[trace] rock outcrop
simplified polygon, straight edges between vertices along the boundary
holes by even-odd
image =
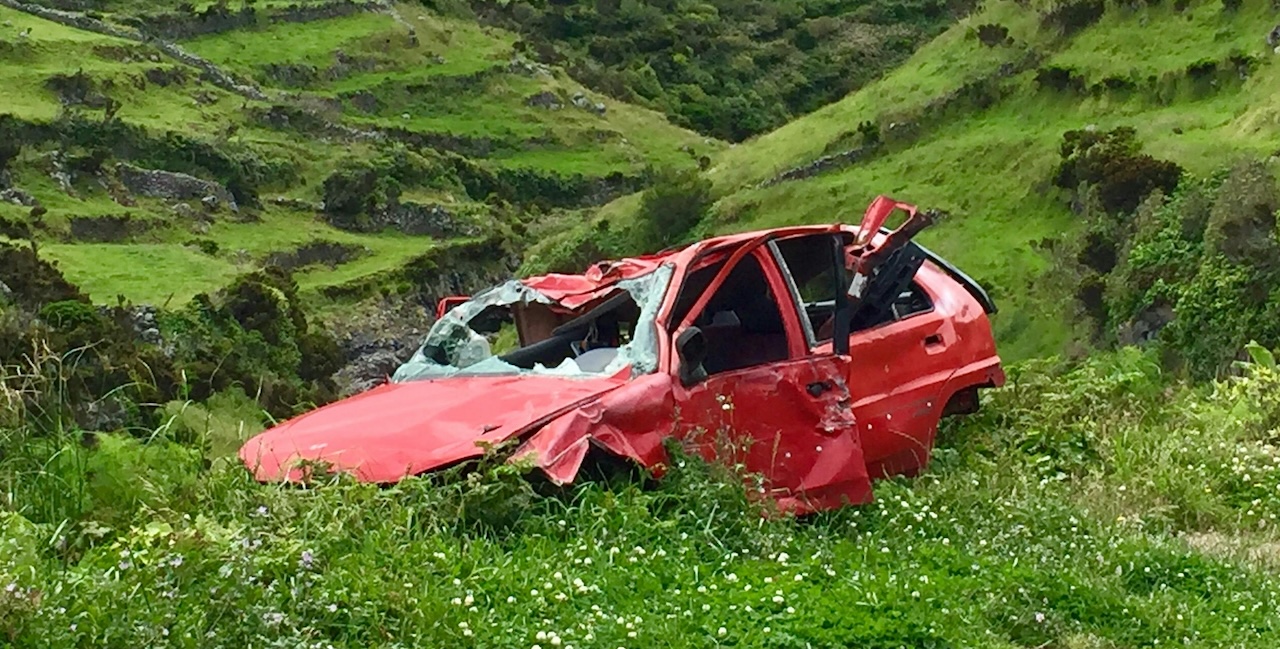
[[[234,211],[239,211],[234,197],[227,189],[218,183],[182,173],[136,167],[127,163],[119,163],[115,168],[121,182],[131,192],[138,195],[179,201],[198,200],[207,208],[215,209],[223,205]]]

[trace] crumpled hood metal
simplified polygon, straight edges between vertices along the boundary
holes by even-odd
[[[484,454],[477,442],[496,444],[528,431],[582,402],[627,383],[624,377],[606,377],[589,379],[523,376],[457,377],[442,380],[389,383],[289,420],[250,439],[240,450],[240,458],[261,481],[302,480],[305,476],[297,461],[325,462],[334,470],[353,473],[361,481],[387,483]]]

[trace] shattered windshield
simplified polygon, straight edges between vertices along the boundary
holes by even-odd
[[[595,300],[575,310],[567,309],[551,298],[515,279],[490,288],[456,307],[435,322],[419,350],[392,375],[393,383],[453,376],[499,375],[534,375],[576,377],[610,376],[630,366],[632,376],[655,371],[658,357],[655,320],[673,273],[673,267],[666,263],[650,273],[619,282]]]

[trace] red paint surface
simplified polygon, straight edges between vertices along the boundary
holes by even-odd
[[[871,486],[844,379],[848,359],[834,356],[806,358],[718,374],[688,389],[677,389],[677,402],[682,406],[678,432],[703,458],[743,465],[747,472],[764,476],[760,493],[773,497],[784,512],[804,513],[851,504],[861,504],[870,500]],[[830,383],[830,388],[815,395],[808,392],[808,386],[818,383]]]
[[[291,465],[298,459],[329,462],[335,470],[352,472],[363,481],[386,483],[483,454],[476,442],[498,443],[514,436],[533,423],[622,384],[618,379],[577,379],[505,376],[501,377],[461,377],[383,385],[292,419],[255,437],[243,446],[239,456],[260,480],[300,480],[303,474]]]
[[[764,477],[764,493],[786,511],[803,513],[871,500],[871,479],[894,474],[915,474],[927,466],[941,412],[950,396],[969,386],[998,386],[1005,382],[987,316],[974,297],[942,271],[927,261],[916,277],[934,304],[933,311],[851,335],[849,356],[834,356],[830,341],[810,350],[780,270],[760,245],[764,238],[839,232],[868,233],[872,245],[850,247],[850,267],[858,268],[857,249],[871,249],[884,240],[877,230],[893,210],[916,208],[882,197],[868,208],[861,226],[801,226],[718,237],[661,254],[594,265],[581,275],[553,274],[521,280],[572,312],[615,292],[617,281],[641,276],[668,262],[676,269],[658,317],[659,362],[656,373],[633,378],[568,379],[542,376],[460,377],[385,385],[286,422],[248,441],[240,456],[260,480],[300,479],[300,471],[289,467],[296,458],[325,461],[366,481],[390,482],[482,454],[478,444],[522,439],[512,458],[530,458],[556,483],[572,482],[592,445],[661,473],[668,461],[662,442],[675,434],[706,458],[740,462]],[[789,359],[716,375],[687,388],[679,383],[674,336],[698,314],[695,307],[682,324],[668,321],[686,274],[694,267],[728,254],[733,262],[751,253],[762,263],[771,294],[785,296],[782,311],[791,349]],[[826,386],[810,393],[810,385]]]

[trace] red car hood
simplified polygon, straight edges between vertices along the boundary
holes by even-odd
[[[251,438],[240,450],[240,458],[260,481],[301,480],[304,472],[295,465],[300,460],[327,463],[333,470],[351,472],[361,481],[387,483],[483,454],[476,442],[499,443],[518,435],[595,396],[624,384],[626,379],[606,377],[586,379],[521,375],[517,376],[458,377],[387,384],[294,418]]]

